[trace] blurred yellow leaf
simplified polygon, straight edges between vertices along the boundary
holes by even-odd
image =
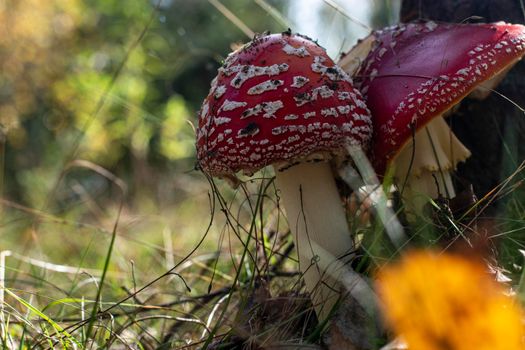
[[[405,339],[412,350],[516,350],[525,348],[523,340],[524,332],[522,320],[522,313],[515,300],[504,294],[503,288],[492,279],[483,263],[466,259],[460,256],[445,253],[441,254],[421,251],[408,253],[400,262],[385,267],[378,275],[378,290],[384,306],[384,316],[388,326]]]

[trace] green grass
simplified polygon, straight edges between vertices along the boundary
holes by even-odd
[[[72,348],[72,344],[85,348],[131,345],[146,348],[187,346],[187,342],[211,344],[216,338],[235,328],[239,319],[238,310],[253,306],[252,293],[260,287],[262,279],[271,282],[264,288],[270,288],[272,293],[298,291],[300,286],[296,275],[284,218],[277,208],[272,180],[260,179],[246,184],[234,192],[220,182],[221,192],[217,188],[202,195],[200,202],[194,197],[184,203],[171,207],[169,211],[185,213],[175,217],[179,226],[183,220],[190,229],[166,234],[166,228],[174,224],[159,225],[154,221],[142,220],[141,214],[134,218],[126,204],[120,213],[117,205],[110,211],[114,216],[113,229],[18,210],[6,208],[4,217],[18,217],[17,221],[5,220],[4,227],[13,229],[12,236],[19,232],[16,222],[37,221],[22,239],[24,249],[5,258],[5,305],[3,311],[2,341],[6,348],[18,347],[25,348]],[[200,207],[202,212],[197,223],[194,212],[184,212],[185,205]],[[273,225],[266,224],[271,217]]]
[[[114,203],[105,202],[106,211],[96,218],[86,205],[81,212],[75,204],[58,216],[32,210],[5,202],[2,225],[8,246],[21,241],[19,249],[5,256],[4,306],[2,312],[1,344],[5,349],[54,348],[210,348],[221,342],[230,346],[241,343],[264,344],[277,341],[296,343],[306,342],[319,343],[322,333],[316,331],[311,309],[301,290],[296,258],[272,178],[263,173],[234,190],[223,181],[209,181],[195,173],[195,182],[201,181],[201,193],[182,202],[162,208],[162,212],[145,215],[139,204],[137,213],[133,214],[133,206],[116,198]],[[361,236],[360,257],[354,268],[367,274],[396,255],[407,243],[396,246],[385,230],[382,221],[378,220],[369,225],[354,225],[354,230]],[[500,257],[505,266],[521,266],[521,258],[517,249],[523,246],[521,236],[525,221],[525,212],[519,192],[508,192],[506,218],[498,221],[501,245]],[[424,219],[409,232],[410,241],[407,246],[435,246],[440,240],[440,229]],[[518,268],[512,275],[517,285],[523,278]],[[283,318],[267,319],[268,315],[282,314]],[[167,218],[166,212],[174,213],[172,221]],[[201,214],[196,219],[195,208],[200,208]]]
[[[224,181],[208,179],[192,169],[194,159],[181,159],[175,170],[160,174],[151,188],[126,188],[126,184],[133,183],[132,175],[117,168],[129,178],[123,179],[98,164],[79,160],[75,155],[82,142],[82,133],[56,158],[63,159],[56,169],[29,176],[25,173],[17,175],[27,179],[38,201],[1,199],[0,288],[0,348],[5,349],[229,349],[249,344],[254,347],[272,344],[322,344],[323,326],[317,324],[309,301],[302,288],[296,255],[283,211],[279,204],[271,172],[260,172],[252,179],[245,179],[239,189],[232,189]],[[393,259],[404,249],[415,246],[449,248],[451,231],[453,243],[466,244],[465,237],[471,237],[477,221],[445,218],[446,225],[437,225],[424,216],[402,238],[398,221],[388,221],[402,210],[398,206],[392,211],[383,206],[369,223],[361,223],[357,217],[349,216],[352,229],[360,244],[354,268],[365,276],[371,276],[377,267]],[[484,206],[494,200],[501,201],[502,213],[489,227],[490,249],[497,252],[495,259],[511,278],[521,300],[525,299],[525,274],[523,267],[525,212],[524,169],[518,168],[517,172],[490,195],[478,204],[478,219],[484,216]],[[95,118],[108,102],[113,86],[152,24],[152,16],[142,30],[126,49],[91,116]],[[379,186],[364,158],[357,154],[356,162],[363,177],[354,187],[363,184]],[[257,0],[256,4],[282,26],[289,21],[267,1]],[[386,340],[381,338],[373,341],[380,345]]]
[[[159,206],[157,210],[121,201],[117,195],[113,200],[91,198],[91,204],[96,203],[104,210],[95,215],[86,202],[73,204],[57,216],[4,201],[3,230],[6,245],[15,248],[11,254],[5,254],[4,302],[2,312],[1,346],[6,349],[87,348],[145,348],[217,348],[218,344],[266,344],[278,342],[319,344],[322,334],[316,327],[311,307],[302,292],[295,254],[271,175],[262,173],[233,190],[223,181],[208,180],[202,175],[192,173],[198,192],[184,201]],[[353,267],[367,275],[409,246],[439,246],[448,250],[448,241],[443,241],[443,228],[424,218],[407,232],[409,240],[405,243],[393,240],[379,218],[394,214],[383,212],[370,224],[353,224],[353,230],[361,239],[359,258]],[[523,249],[522,231],[525,226],[525,210],[522,191],[504,191],[521,183],[503,182],[499,200],[505,200],[505,217],[494,221],[499,233],[496,242],[501,248],[497,257],[518,288],[521,298],[523,293],[522,258],[518,249]],[[472,237],[469,226],[460,220],[454,224],[467,236]],[[465,243],[460,234],[454,240]]]

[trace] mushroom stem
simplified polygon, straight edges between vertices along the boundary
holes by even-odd
[[[443,117],[439,116],[435,118],[423,128],[417,131],[413,139],[406,144],[395,159],[395,176],[397,184],[402,193],[406,211],[415,214],[421,213],[424,205],[428,202],[428,198],[437,198],[441,196],[448,198],[455,198],[455,192],[450,173],[455,170],[458,163],[467,159],[471,153],[457,138],[450,129]]]
[[[337,271],[337,266],[334,262],[339,259],[344,263],[352,259],[354,246],[350,233],[340,197],[338,193],[331,168],[329,162],[318,162],[314,163],[302,163],[282,171],[276,170],[276,180],[280,196],[284,204],[290,228],[294,238],[299,258],[300,269],[303,275],[307,289],[310,293],[319,321],[325,320],[343,292],[341,284],[335,280],[342,271]],[[331,255],[330,261],[322,261],[315,247],[320,247]]]

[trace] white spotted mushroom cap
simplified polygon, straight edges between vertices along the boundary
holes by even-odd
[[[382,175],[404,144],[410,140],[414,132],[428,123],[431,119],[444,113],[484,82],[492,78],[512,65],[525,54],[525,26],[508,24],[501,22],[490,24],[448,24],[429,21],[403,24],[387,28],[374,33],[375,41],[370,52],[357,73],[356,82],[364,96],[371,111],[374,124],[374,134],[372,140],[372,160],[377,172]]]
[[[351,78],[328,57],[324,49],[306,37],[286,33],[258,36],[251,42],[229,55],[213,81],[209,94],[204,101],[200,111],[196,145],[199,165],[202,170],[211,175],[231,178],[235,173],[242,171],[246,174],[251,174],[265,166],[274,164],[281,169],[302,161],[318,159],[327,159],[334,155],[343,154],[348,145],[357,145],[366,148],[372,133],[370,114],[359,91],[352,86]]]

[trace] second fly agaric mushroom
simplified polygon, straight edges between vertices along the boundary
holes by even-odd
[[[371,121],[369,112],[359,92],[354,88],[348,75],[333,63],[323,48],[307,38],[286,33],[258,36],[251,42],[229,55],[212,84],[210,91],[201,108],[197,136],[197,155],[200,168],[210,175],[236,180],[235,174],[241,171],[249,175],[268,165],[273,165],[280,197],[283,201],[291,231],[294,237],[306,286],[312,296],[319,318],[324,319],[340,295],[337,285],[324,286],[331,283],[325,273],[332,274],[336,271],[326,270],[331,261],[318,261],[320,248],[332,255],[332,259],[343,258],[354,249],[343,208],[328,161],[335,156],[344,156],[348,146],[366,147],[371,136]]]
[[[378,174],[384,175],[388,167],[394,165],[394,177],[405,198],[410,197],[413,201],[404,205],[417,213],[426,201],[426,197],[437,198],[440,194],[450,198],[456,196],[450,175],[457,163],[469,157],[470,153],[453,134],[443,118],[446,113],[468,95],[487,95],[512,65],[516,63],[525,53],[525,26],[502,23],[488,24],[446,24],[429,21],[398,25],[377,31],[360,43],[355,51],[361,60],[351,53],[339,63],[347,72],[354,71],[357,84],[363,94],[372,113],[374,128],[371,157]]]

